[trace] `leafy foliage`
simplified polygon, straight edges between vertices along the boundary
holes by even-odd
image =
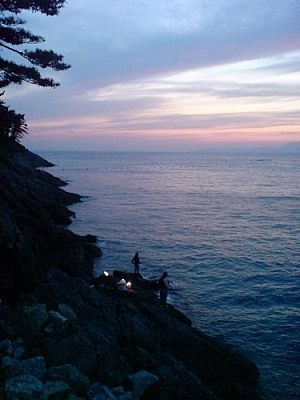
[[[0,0],[0,88],[4,88],[11,84],[21,84],[25,82],[44,87],[56,88],[60,84],[51,78],[42,76],[40,69],[50,68],[56,71],[60,71],[68,69],[71,66],[63,62],[63,56],[58,54],[51,50],[43,50],[38,48],[29,50],[26,46],[43,43],[46,40],[41,36],[33,34],[29,30],[24,29],[25,21],[17,15],[24,10],[28,10],[34,12],[39,12],[50,16],[57,15],[67,0]],[[17,140],[23,136],[27,129],[24,118],[24,115],[16,113],[5,106],[4,102],[0,101],[0,135],[4,136],[8,136]],[[2,57],[3,53],[11,55],[10,59]],[[6,127],[10,120],[11,125],[9,129]]]
[[[38,11],[47,15],[57,15],[60,9],[64,4],[66,0],[0,0],[0,11],[3,10],[9,11],[16,14],[21,12],[23,10],[29,10],[34,12]]]
[[[9,107],[5,106],[4,102],[0,100],[0,136],[7,139],[18,141],[27,133],[27,127],[25,119],[25,116],[21,114],[17,114],[14,110],[10,110]]]

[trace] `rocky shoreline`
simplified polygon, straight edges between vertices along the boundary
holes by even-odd
[[[1,366],[0,399],[96,399],[187,400],[248,400],[260,399],[257,389],[260,374],[255,364],[240,354],[192,327],[191,321],[183,314],[170,305],[164,309],[160,307],[153,283],[124,271],[114,271],[113,276],[93,277],[94,259],[102,255],[93,236],[80,236],[67,229],[74,217],[67,207],[71,204],[80,201],[80,196],[63,190],[64,183],[41,168],[52,166],[47,161],[27,150],[18,143],[0,142],[0,247],[1,253],[0,268],[0,346]],[[117,284],[121,278],[132,282],[132,289],[123,291],[118,289]]]

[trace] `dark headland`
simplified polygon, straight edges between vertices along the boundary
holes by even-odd
[[[260,398],[257,392],[259,373],[256,365],[241,354],[192,327],[191,322],[186,316],[171,306],[162,309],[150,282],[124,271],[115,271],[112,277],[93,277],[94,258],[101,256],[101,251],[96,244],[96,238],[90,235],[80,236],[67,229],[72,220],[72,213],[67,206],[80,201],[80,196],[63,190],[64,183],[40,167],[51,167],[50,163],[16,143],[1,140],[0,145],[0,318],[0,354],[1,358],[0,399],[76,399],[207,400],[255,400]],[[131,291],[122,291],[115,289],[117,283],[122,277],[133,282]]]

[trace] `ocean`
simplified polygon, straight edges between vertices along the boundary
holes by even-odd
[[[168,301],[187,315],[195,327],[207,334],[229,344],[255,362],[261,373],[261,392],[265,400],[300,399],[300,346],[299,342],[300,320],[299,310],[300,302],[299,282],[300,274],[300,154],[285,154],[189,153],[97,152],[41,152],[37,153],[56,165],[47,171],[69,183],[65,190],[83,195],[83,202],[69,207],[77,214],[69,229],[77,233],[97,235],[103,255],[95,264],[95,274],[99,275],[105,270],[111,273],[115,269],[133,271],[131,260],[135,252],[139,252],[141,260],[140,272],[145,278],[156,279],[166,270],[172,287]]]

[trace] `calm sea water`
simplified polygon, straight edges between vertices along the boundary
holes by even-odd
[[[84,202],[71,207],[76,213],[76,218],[70,227],[76,233],[97,235],[104,255],[95,265],[96,274],[117,269],[132,270],[131,259],[136,251],[140,253],[142,275],[147,278],[157,278],[163,270],[168,270],[173,290],[168,300],[191,318],[195,327],[208,334],[223,340],[239,350],[256,362],[261,373],[262,392],[266,400],[300,398],[300,346],[299,342],[300,320],[299,310],[300,302],[299,286],[300,264],[299,244],[300,232],[300,155],[247,155],[176,153],[52,152],[38,153],[56,165],[48,171],[68,182],[66,190],[82,194]]]

